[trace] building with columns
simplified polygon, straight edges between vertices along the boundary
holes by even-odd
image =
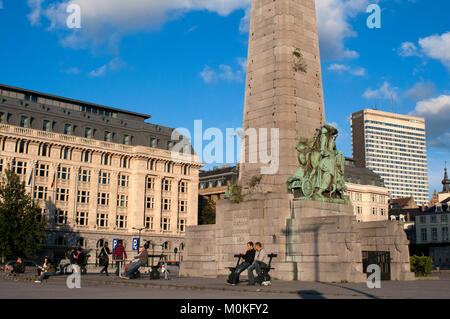
[[[88,262],[95,262],[95,252],[107,240],[112,247],[112,239],[122,239],[127,252],[131,254],[133,237],[151,241],[154,253],[164,252],[168,259],[178,259],[184,247],[184,234],[187,225],[197,225],[198,197],[198,172],[201,165],[191,147],[182,149],[188,156],[175,156],[172,150],[176,141],[172,140],[173,129],[145,122],[151,116],[8,86],[0,85],[0,172],[10,167],[21,177],[33,199],[38,202],[42,210],[42,217],[48,220],[47,237],[43,253],[58,259],[63,257],[64,251],[71,247],[81,246],[90,251],[91,258]]]

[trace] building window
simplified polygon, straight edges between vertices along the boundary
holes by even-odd
[[[85,138],[89,138],[90,139],[94,137],[94,129],[87,127],[86,126],[84,136]]]
[[[163,199],[162,204],[162,209],[165,211],[170,211],[171,209],[171,199]]]
[[[180,213],[186,213],[187,211],[187,201],[183,200],[181,200],[180,199],[179,204]]]
[[[150,170],[156,170],[156,161],[153,159],[152,159],[148,161],[147,164],[147,169]]]
[[[113,133],[108,131],[105,131],[104,137],[104,141],[109,142],[113,142]]]
[[[97,216],[97,226],[100,227],[107,227],[108,225],[108,214],[104,213],[98,213]]]
[[[38,154],[41,156],[46,157],[50,157],[50,153],[51,147],[47,144],[40,144]]]
[[[154,198],[152,197],[146,197],[146,208],[150,210],[153,210],[154,208]]]
[[[442,241],[447,241],[449,240],[449,236],[448,227],[442,227]]]
[[[111,164],[111,155],[107,154],[103,154],[105,155],[102,155],[102,164],[108,166],[112,165]]]
[[[27,154],[28,152],[28,143],[27,143],[24,141],[20,140],[16,142],[16,150],[14,150],[18,153]]]
[[[377,208],[372,208],[372,215],[376,216],[377,214]]]
[[[435,216],[430,216],[430,223],[437,223],[437,217]]]
[[[107,206],[109,205],[109,193],[98,193],[98,205]]]
[[[172,141],[167,141],[166,148],[168,150],[172,150],[173,146],[174,146],[174,142]]]
[[[29,128],[30,128],[30,126],[31,118],[28,116],[21,116],[20,119],[20,124],[19,122],[20,127]]]
[[[48,177],[49,167],[49,165],[45,164],[39,164],[38,163],[37,168],[35,175],[39,177]]]
[[[62,166],[61,166],[59,167],[58,168],[58,179],[65,180],[70,180],[70,168]]]
[[[88,212],[77,212],[76,219],[76,224],[79,226],[87,226],[88,224]]]
[[[125,145],[131,145],[132,137],[133,136],[128,135],[124,135],[123,138],[122,143]]]
[[[127,157],[122,157],[121,162],[121,167],[124,168],[129,168],[130,166],[130,159]]]
[[[182,168],[182,174],[184,175],[188,175],[189,170],[187,165],[184,165]]]
[[[116,224],[117,228],[122,229],[127,228],[127,216],[121,215],[117,215],[116,218]]]
[[[61,147],[60,157],[61,159],[66,160],[71,160],[72,158],[72,149],[68,147],[63,147],[62,149]]]
[[[90,193],[91,192],[82,190],[83,191],[78,191],[78,203],[86,204],[89,203],[89,197]]]
[[[73,125],[71,124],[65,124],[64,127],[64,134],[67,135],[73,135]]]
[[[431,228],[431,240],[433,241],[437,241],[438,239],[437,228]]]
[[[180,219],[179,222],[178,226],[178,230],[181,232],[185,232],[185,229],[186,223],[184,219]]]
[[[147,177],[147,189],[155,190],[153,189],[155,189],[155,178],[153,177]]]
[[[442,216],[441,214],[441,222],[444,223],[448,223],[448,215],[443,214]]]
[[[0,113],[0,124],[7,124],[7,113],[1,112]]]
[[[109,185],[110,183],[110,173],[108,172],[102,172],[102,170],[99,174],[99,184],[105,185]]]
[[[164,179],[163,182],[163,190],[169,192],[171,191],[172,181],[168,179]]]
[[[358,206],[357,208],[357,212],[358,214],[362,214],[362,207]]]
[[[170,231],[170,218],[162,218],[161,220],[161,224],[160,226],[161,230],[166,231]]]
[[[56,201],[60,201],[65,202],[69,201],[69,189],[59,188],[57,188],[56,195]]]
[[[47,120],[43,120],[43,124],[42,129],[43,131],[50,132],[52,131],[53,123],[52,121]]]
[[[121,187],[128,187],[129,181],[129,177],[128,175],[120,174],[119,173],[118,180],[118,185]]]
[[[87,169],[80,169],[79,180],[80,182],[89,183],[90,183],[91,173],[91,171]]]
[[[425,224],[426,222],[426,216],[420,216],[420,222],[421,224]]]
[[[425,228],[423,229],[421,229],[421,236],[422,242],[427,242],[428,238],[427,240],[427,229]]]
[[[67,223],[67,211],[65,211],[57,209],[55,212],[55,223],[59,225],[66,225]]]
[[[46,200],[47,198],[47,187],[41,186],[35,186],[34,189],[34,198],[42,200]]]
[[[90,151],[82,151],[81,156],[81,162],[85,162],[87,163],[92,162],[92,155]]]
[[[153,148],[157,148],[159,140],[156,138],[151,137],[150,140],[149,146]]]
[[[377,202],[377,195],[375,194],[371,194],[372,203],[373,202]]]
[[[187,193],[187,182],[181,181],[179,185],[179,192],[182,193]]]
[[[27,163],[23,161],[13,161],[12,170],[18,175],[26,175],[26,171]]]
[[[385,216],[386,214],[386,210],[383,208],[381,208],[381,216]]]
[[[123,208],[127,208],[128,206],[128,197],[127,195],[119,194],[117,196],[117,206]]]
[[[154,228],[154,218],[150,216],[146,216],[145,219],[145,228],[151,230],[155,229]]]
[[[0,159],[0,172],[4,171],[3,170],[3,159]]]

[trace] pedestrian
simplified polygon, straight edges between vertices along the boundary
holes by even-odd
[[[127,255],[125,249],[123,245],[123,241],[121,240],[119,240],[117,245],[113,250],[113,261],[117,262],[116,263],[116,271],[115,273],[118,277],[119,275],[119,268],[120,270],[123,266],[123,263],[127,257]]]
[[[42,267],[40,267],[42,271],[40,276],[39,276],[38,280],[35,281],[35,283],[43,283],[41,282],[45,279],[47,279],[51,276],[57,275],[56,274],[56,269],[52,262],[47,258],[49,257],[45,257],[44,262],[44,266]]]
[[[47,266],[48,258],[46,255],[44,258],[44,264],[41,266],[37,266],[37,270],[38,276],[39,278],[45,270]]]
[[[22,258],[18,257],[17,261],[13,266],[13,268],[11,272],[15,277],[18,274],[26,272],[25,271],[25,266],[22,261]]]
[[[257,275],[261,274],[262,268],[267,268],[268,257],[260,242],[255,243],[256,254],[255,255],[255,259],[251,266],[248,269],[248,278],[249,280],[248,285],[255,285],[255,279],[254,277],[253,270],[256,270]]]
[[[242,253],[243,256],[242,263],[237,266],[235,270],[231,275],[228,281],[229,284],[235,285],[239,282],[239,278],[241,273],[253,264],[255,256],[255,254],[254,243],[250,241],[250,242],[247,243],[247,251]]]
[[[108,272],[109,260],[109,255],[111,254],[110,250],[108,246],[108,242],[105,242],[103,246],[99,255],[99,264],[102,268],[103,267],[99,274],[101,274],[105,273],[106,276],[109,276]]]
[[[139,253],[138,255],[134,257],[134,261],[130,264],[129,270],[125,272],[124,276],[120,276],[120,278],[125,279],[130,279],[130,276],[141,267],[146,265],[148,262],[148,253],[144,246],[139,247]]]

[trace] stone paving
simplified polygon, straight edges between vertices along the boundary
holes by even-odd
[[[450,277],[446,276],[425,278],[421,280],[407,281],[383,281],[380,289],[369,289],[366,284],[356,283],[332,283],[288,281],[273,280],[271,286],[247,286],[246,281],[234,287],[225,283],[226,277],[212,278],[188,278],[180,277],[169,280],[150,280],[145,274],[141,279],[129,280],[121,279],[113,275],[107,277],[96,274],[88,274],[81,277],[83,287],[100,287],[113,290],[121,287],[125,290],[139,288],[139,291],[154,290],[177,290],[176,294],[167,294],[168,298],[197,298],[203,298],[207,297],[214,298],[229,298],[235,294],[241,296],[247,294],[249,298],[254,294],[262,295],[266,298],[299,298],[310,299],[333,298],[396,299],[422,298],[429,299],[443,298],[450,299]],[[12,277],[3,273],[0,277],[0,287],[7,284],[7,280],[33,283],[35,279],[34,274],[27,274],[16,277]],[[33,284],[33,285],[65,287],[67,276],[54,276],[42,284]],[[32,295],[28,296],[25,290],[23,298],[34,298]],[[147,294],[147,298],[154,298],[152,294]],[[14,287],[8,283],[8,288]],[[200,295],[192,292],[202,292]],[[120,297],[120,294],[115,297]]]

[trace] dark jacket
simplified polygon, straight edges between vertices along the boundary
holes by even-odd
[[[252,250],[247,250],[247,251],[243,258],[245,261],[246,262],[250,264],[253,264],[255,256],[255,249],[250,249]]]
[[[108,265],[109,261],[109,256],[107,256],[111,254],[109,247],[102,247],[102,249],[99,255],[99,263],[101,266],[105,266]]]
[[[13,266],[13,273],[24,273],[25,271],[25,265],[22,263],[15,263]]]

